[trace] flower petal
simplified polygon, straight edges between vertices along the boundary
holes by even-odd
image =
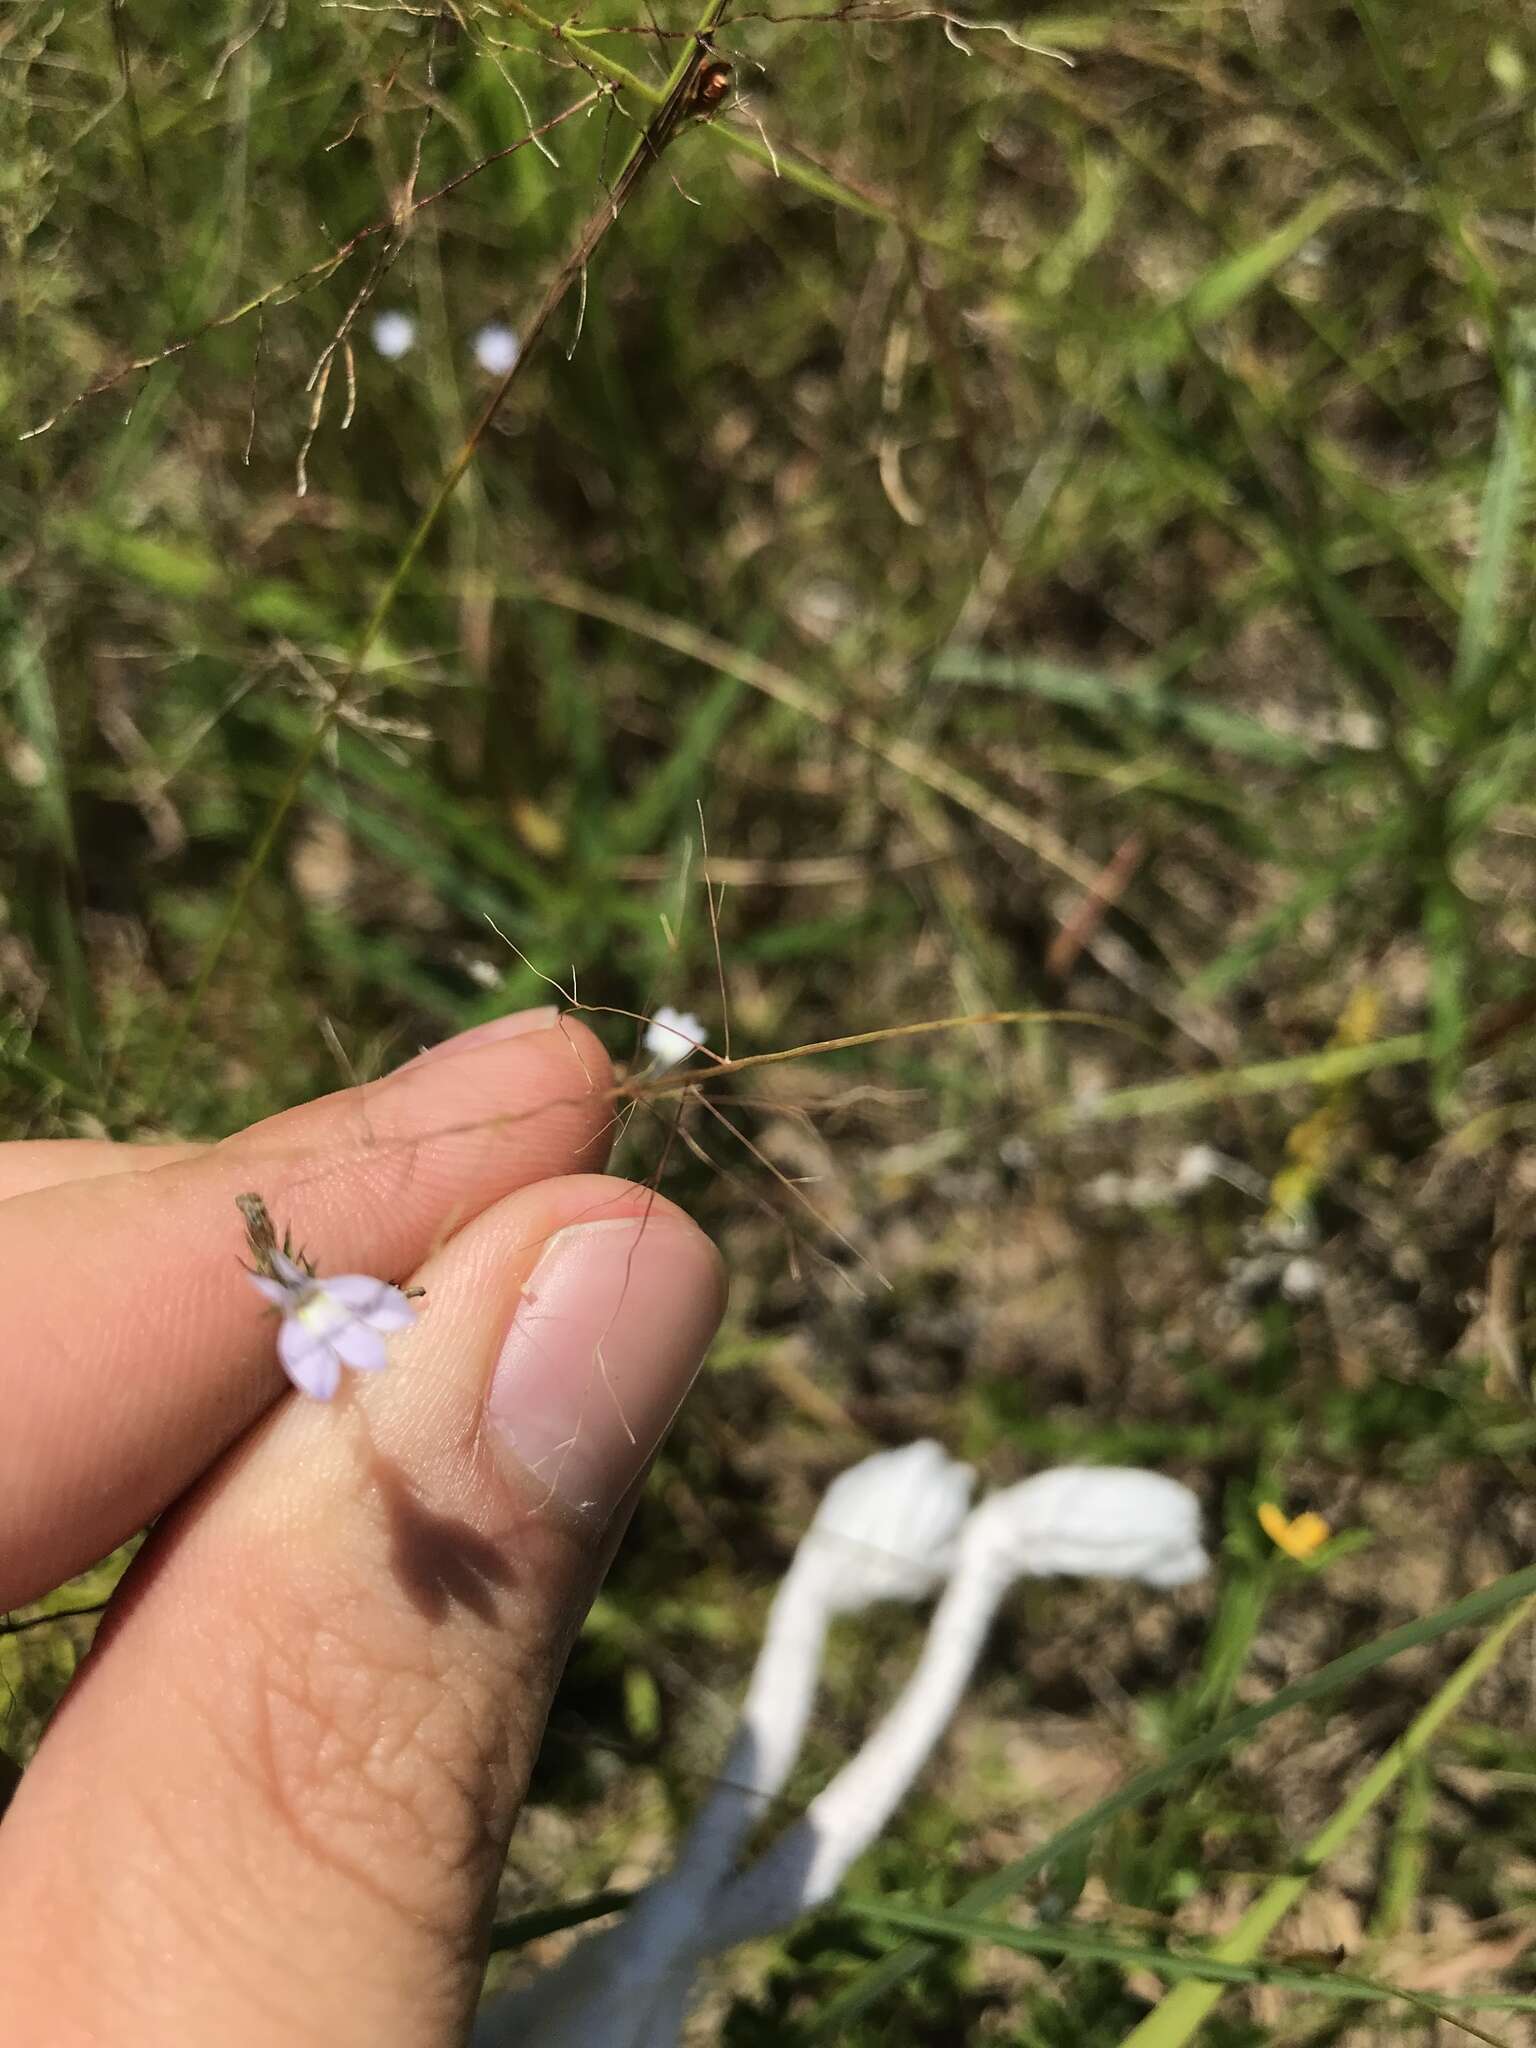
[[[341,1362],[337,1347],[330,1337],[316,1334],[293,1316],[285,1316],[278,1334],[278,1355],[283,1368],[294,1385],[312,1398],[329,1401],[335,1393],[340,1381]]]
[[[381,1298],[395,1291],[386,1282],[373,1276],[361,1274],[343,1274],[321,1278],[316,1284],[332,1299],[345,1304],[350,1313],[361,1316],[367,1316]]]
[[[286,1310],[293,1306],[293,1289],[282,1281],[260,1274],[247,1272],[248,1281],[273,1305]]]
[[[328,1299],[345,1305],[350,1315],[381,1332],[389,1332],[407,1327],[416,1320],[416,1312],[402,1290],[372,1276],[360,1275],[342,1275],[323,1279],[317,1284]]]
[[[643,1045],[659,1072],[681,1062],[707,1042],[707,1032],[699,1019],[690,1013],[683,1013],[663,1004],[654,1014],[644,1034]]]
[[[382,1370],[388,1361],[384,1337],[364,1322],[354,1320],[335,1332],[330,1341],[332,1349],[351,1367],[365,1371]]]
[[[274,1273],[279,1281],[291,1286],[301,1287],[309,1284],[312,1277],[310,1270],[283,1251],[273,1249],[269,1255]]]
[[[363,1318],[371,1328],[381,1332],[391,1332],[409,1327],[417,1320],[417,1311],[400,1288],[388,1287],[380,1300]]]

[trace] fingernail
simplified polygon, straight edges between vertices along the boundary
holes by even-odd
[[[526,1285],[495,1367],[487,1401],[489,1423],[538,1482],[570,1505],[609,1515],[648,1462],[691,1384],[724,1307],[718,1256],[707,1238],[685,1221],[670,1214],[607,1219],[569,1226],[548,1241]]]
[[[560,1013],[558,1006],[548,1005],[500,1016],[470,1028],[434,1046],[426,1048],[394,1071],[403,1072],[434,1060],[552,1027],[558,1020]]]

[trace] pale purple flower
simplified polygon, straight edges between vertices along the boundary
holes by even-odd
[[[378,1371],[387,1364],[386,1335],[413,1324],[416,1313],[402,1290],[370,1275],[352,1274],[319,1278],[283,1251],[273,1249],[267,1255],[272,1274],[248,1273],[252,1285],[282,1313],[277,1343],[280,1362],[296,1388],[315,1399],[330,1400],[338,1389],[343,1364],[362,1371]]]

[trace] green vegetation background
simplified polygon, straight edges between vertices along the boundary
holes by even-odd
[[[1113,1028],[977,1027],[774,1069],[713,1117],[635,1118],[619,1164],[663,1176],[724,1240],[739,1280],[731,1321],[574,1662],[506,1888],[507,1913],[643,1877],[699,1794],[773,1582],[822,1482],[862,1450],[928,1432],[1002,1482],[1052,1458],[1144,1459],[1195,1483],[1224,1548],[1219,1585],[1150,1611],[1124,1593],[1047,1590],[1012,1608],[953,1748],[860,1883],[934,1908],[1226,1713],[1530,1559],[1527,1225],[1536,965],[1531,476],[1536,38],[1518,7],[1280,0],[1042,14],[1011,4],[981,28],[894,6],[740,11],[717,36],[733,95],[676,137],[544,334],[413,568],[339,714],[350,650],[491,388],[470,347],[484,322],[525,323],[631,146],[687,24],[604,1],[563,28],[512,0],[430,9],[140,0],[69,10],[11,0],[0,49],[0,1125],[7,1134],[215,1135],[544,993],[536,969],[619,1011],[690,1008],[742,1052],[962,1012],[1071,1007]],[[1121,1814],[1023,1895],[1136,1943],[1221,1930],[1446,1677],[1455,1635]],[[1536,1895],[1527,1678],[1500,1668],[1313,1898],[1326,1945],[1405,1985],[1447,1944],[1437,1987],[1531,1988],[1509,1933]],[[861,2016],[869,1960],[901,1936],[851,1913],[752,1960],[713,1995],[706,2039],[869,2038],[1115,2042],[1156,1992],[1144,1965],[950,1942]],[[1236,1990],[1202,2037],[1222,2043],[1465,2037],[1416,2008],[1320,2002],[1303,1984]],[[840,1641],[804,1791],[845,1752],[912,1652],[910,1621]],[[10,1751],[23,1756],[90,1627],[27,1621],[0,1641]],[[1251,1514],[1272,1497],[1354,1530],[1307,1572],[1273,1557]],[[369,341],[379,311],[409,313],[417,346],[391,363]],[[268,823],[307,747],[315,756],[269,844]],[[598,1019],[622,1059],[637,1027]]]

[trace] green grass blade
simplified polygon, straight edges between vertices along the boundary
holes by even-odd
[[[1277,1093],[1293,1087],[1327,1087],[1377,1069],[1424,1060],[1431,1046],[1428,1034],[1415,1032],[1358,1046],[1326,1047],[1315,1053],[1123,1089],[1053,1108],[1035,1120],[1036,1129],[1047,1131],[1182,1112],[1232,1098]]]
[[[1227,398],[1228,419],[1245,446],[1248,462],[1236,476],[1214,448],[1208,431],[1198,432],[1170,406],[1139,403],[1129,391],[1115,425],[1143,454],[1178,463],[1192,483],[1198,481],[1206,507],[1250,546],[1274,549],[1334,652],[1342,673],[1352,678],[1365,701],[1390,726],[1405,713],[1419,713],[1430,699],[1424,684],[1395,641],[1352,595],[1336,565],[1340,554],[1337,537],[1320,542],[1313,522],[1298,519],[1269,475],[1272,456],[1257,428],[1251,396],[1209,353],[1199,351],[1201,364]],[[1261,422],[1270,432],[1279,424],[1265,411]],[[1291,450],[1309,471],[1304,448]],[[1239,510],[1232,501],[1239,485],[1243,502]]]
[[[964,683],[1025,692],[1064,707],[1085,712],[1121,727],[1128,723],[1160,733],[1179,733],[1214,749],[1279,767],[1312,767],[1320,758],[1317,750],[1248,716],[1193,694],[1173,691],[1152,678],[1118,677],[1040,659],[992,654],[971,648],[958,648],[940,657],[931,674],[935,683]]]
[[[492,1954],[515,1950],[552,1933],[583,1925],[625,1908],[634,1896],[630,1891],[608,1890],[580,1900],[560,1902],[544,1908],[532,1909],[507,1921],[497,1923],[492,1931],[489,1947]]]
[[[1297,884],[1290,894],[1239,940],[1201,970],[1187,986],[1190,1000],[1203,1003],[1220,997],[1246,977],[1274,947],[1291,935],[1321,906],[1359,886],[1364,871],[1399,852],[1410,831],[1413,820],[1396,810],[1349,843],[1342,854]]]
[[[1224,319],[1275,276],[1317,233],[1355,201],[1348,186],[1339,183],[1316,194],[1292,218],[1246,246],[1225,255],[1203,272],[1175,304],[1160,312],[1130,347],[1138,360],[1166,364],[1182,352],[1189,329]]]
[[[393,760],[368,734],[344,729],[336,734],[336,759],[345,779],[384,802],[387,817],[396,824],[409,823],[423,842],[430,836],[435,846],[434,861],[448,859],[446,849],[459,856],[468,875],[496,878],[516,888],[543,916],[552,915],[560,893],[509,839],[506,830],[486,816],[484,807],[466,803],[421,772],[418,763]],[[297,703],[279,698],[256,698],[242,715],[264,724],[290,743],[297,743],[312,715]],[[316,773],[308,792],[314,800],[326,800],[329,778]],[[331,792],[333,807],[344,822],[348,814],[344,801]]]
[[[1514,544],[1521,516],[1533,395],[1533,352],[1536,348],[1536,321],[1528,315],[1518,324],[1505,404],[1500,416],[1480,509],[1478,545],[1465,588],[1452,681],[1453,690],[1462,697],[1482,693],[1502,665],[1500,622]]]
[[[1430,877],[1425,890],[1423,914],[1424,942],[1428,966],[1429,1030],[1432,1092],[1436,1107],[1443,1119],[1449,1116],[1461,1081],[1468,1024],[1467,989],[1472,961],[1472,940],[1467,903],[1447,873],[1441,872]]]
[[[914,1908],[875,1899],[840,1899],[838,1910],[866,1921],[947,1942],[994,1945],[1017,1953],[1067,1961],[1097,1962],[1128,1971],[1146,1969],[1170,1981],[1191,1981],[1209,1986],[1263,1985],[1350,2003],[1369,2004],[1402,2000],[1440,2012],[1468,2010],[1536,2011],[1536,1994],[1471,1993],[1449,1997],[1405,1991],[1379,1980],[1330,1971],[1324,1973],[1281,1964],[1236,1961],[1114,1939],[1111,1935],[1069,1925],[1017,1925],[964,1913]]]
[[[36,861],[34,940],[52,975],[53,1012],[70,1055],[89,1073],[99,1064],[100,1032],[96,1003],[78,916],[79,859],[73,820],[69,768],[42,642],[31,623],[0,607],[0,680],[13,706],[17,729],[29,748],[38,772],[29,793],[41,857]]]
[[[1370,1929],[1373,1939],[1387,1940],[1411,1928],[1429,1863],[1429,1830],[1435,1790],[1434,1778],[1426,1760],[1420,1759],[1406,1771]]]
[[[608,817],[605,836],[610,849],[617,854],[647,852],[686,814],[692,823],[692,804],[706,789],[708,765],[730,727],[747,686],[736,676],[723,676],[694,704],[682,722],[671,752],[633,796]]]
[[[32,807],[41,831],[56,858],[72,871],[78,864],[64,749],[51,682],[46,668],[42,646],[35,632],[22,620],[0,611],[0,639],[4,648],[3,670],[7,691],[13,702],[18,730],[31,749],[39,770],[31,790]]]
[[[1399,1741],[1393,1744],[1302,1851],[1294,1868],[1271,1881],[1214,1953],[1221,1961],[1251,1962],[1306,1889],[1313,1875],[1345,1842],[1402,1775],[1410,1763],[1422,1755],[1473,1688],[1500,1658],[1511,1636],[1536,1612],[1536,1600],[1528,1599],[1501,1620],[1449,1678]],[[1221,1998],[1220,1983],[1182,1983],[1124,2038],[1120,2048],[1183,2048]]]
[[[1013,1896],[1057,1862],[1086,1844],[1113,1819],[1172,1789],[1190,1772],[1215,1760],[1280,1714],[1336,1695],[1395,1657],[1461,1629],[1481,1625],[1536,1595],[1536,1566],[1528,1566],[1424,1617],[1420,1617],[1336,1659],[1309,1676],[1283,1688],[1266,1701],[1244,1709],[1138,1773],[1035,1848],[972,1887],[961,1898],[959,1910],[982,1913]],[[933,1943],[913,1941],[870,1967],[853,1985],[827,2003],[813,2026],[813,2038],[828,2038],[922,1964],[933,1951]]]

